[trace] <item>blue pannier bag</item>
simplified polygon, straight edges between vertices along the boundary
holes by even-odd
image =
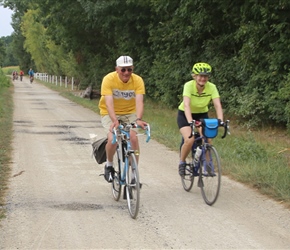
[[[219,123],[218,119],[203,119],[201,120],[202,124],[202,132],[205,137],[210,138],[215,138],[217,136],[218,132]]]

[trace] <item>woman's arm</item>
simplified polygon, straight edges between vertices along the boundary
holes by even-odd
[[[216,112],[217,118],[221,120],[222,122],[223,120],[223,113],[222,106],[220,100],[220,98],[216,98],[212,100],[214,101],[213,102]]]

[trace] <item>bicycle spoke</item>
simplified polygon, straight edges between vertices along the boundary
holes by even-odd
[[[221,169],[220,162],[218,154],[216,150],[213,146],[209,145],[208,144],[206,152],[205,159],[206,160],[202,160],[201,165],[199,180],[198,186],[201,188],[202,195],[205,202],[209,205],[213,205],[216,201],[218,197],[220,189],[221,179]]]
[[[115,173],[114,178],[112,184],[112,192],[114,200],[118,201],[120,199],[121,191],[120,174],[121,167],[120,163],[121,164],[119,156],[119,150],[117,149],[113,159],[113,164],[115,169]]]
[[[135,156],[136,155],[132,154],[129,157],[129,164],[126,177],[126,195],[128,207],[129,212],[132,218],[136,219],[139,210],[140,196],[140,186],[138,168]]]

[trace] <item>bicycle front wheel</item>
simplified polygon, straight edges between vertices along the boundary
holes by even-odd
[[[128,207],[129,212],[131,217],[134,219],[137,217],[139,209],[140,199],[140,185],[138,167],[135,155],[131,153],[128,159],[128,167],[126,175],[126,196]]]
[[[112,184],[112,193],[114,200],[118,201],[120,199],[121,191],[121,163],[122,165],[120,158],[120,152],[119,147],[117,147],[116,152],[113,159],[113,163],[115,170],[114,178]]]
[[[204,200],[206,204],[211,205],[213,205],[216,201],[218,197],[220,191],[221,179],[221,169],[220,160],[216,149],[211,145],[207,144],[206,146],[205,155],[201,161],[201,165],[199,177],[199,187],[201,188],[201,192]]]

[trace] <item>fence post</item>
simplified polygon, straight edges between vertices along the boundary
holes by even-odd
[[[62,86],[62,76],[60,76],[60,86]]]
[[[65,88],[67,88],[67,75],[65,78]]]

